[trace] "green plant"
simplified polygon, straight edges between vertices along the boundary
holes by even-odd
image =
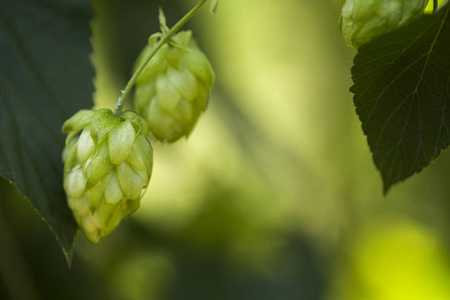
[[[340,21],[340,27],[344,38],[347,44],[357,47],[370,41],[374,38],[403,26],[422,15],[428,0],[408,0],[410,1],[400,0],[395,1],[389,0],[347,0],[343,6]]]
[[[85,234],[89,241],[96,243],[102,238],[110,234],[121,220],[138,208],[143,194],[149,182],[153,165],[153,151],[149,141],[145,138],[146,132],[143,128],[142,121],[135,112],[127,111],[115,116],[110,109],[101,109],[96,111],[86,110],[81,110],[63,124],[63,132],[67,134],[66,146],[63,151],[64,169],[64,187],[68,200],[68,204],[73,213],[78,226]]]
[[[73,239],[80,226],[90,241],[96,242],[113,230],[122,219],[138,207],[140,198],[150,179],[153,158],[151,147],[145,136],[148,128],[157,139],[170,142],[190,134],[199,116],[206,108],[208,94],[215,78],[209,63],[192,41],[189,31],[176,33],[208,0],[202,0],[172,28],[166,28],[164,15],[160,14],[162,32],[151,36],[148,45],[139,58],[134,71],[114,110],[91,111],[94,70],[88,58],[91,52],[89,22],[91,18],[88,0],[63,5],[57,0],[45,1],[51,8],[43,14],[33,14],[25,0],[1,2],[5,12],[1,14],[0,36],[2,43],[2,61],[0,76],[0,175],[13,183],[38,211],[60,243],[68,261],[72,260]],[[369,1],[348,0],[339,23],[346,42],[358,48],[352,70],[354,102],[377,167],[383,179],[385,193],[395,184],[422,170],[450,144],[449,115],[447,107],[450,96],[450,4],[448,0],[439,7],[434,0],[434,13],[423,14],[426,1],[416,0],[405,3],[399,0]],[[137,110],[146,120],[135,114],[123,110],[125,101],[136,83],[137,87]],[[78,12],[60,19],[57,14],[68,10]],[[66,169],[64,174],[61,155],[65,144]],[[157,95],[157,81],[161,83],[163,94]],[[37,24],[54,29],[40,31]],[[212,11],[216,8],[218,0],[212,0]],[[66,144],[60,129],[68,134]],[[135,178],[130,184],[126,182],[129,176]]]
[[[68,262],[72,261],[73,239],[79,227],[90,241],[96,243],[111,232],[121,220],[139,207],[139,202],[150,180],[153,162],[152,146],[145,137],[149,128],[157,138],[160,131],[175,132],[173,123],[158,124],[159,131],[155,131],[153,114],[144,114],[146,121],[133,112],[123,110],[126,99],[137,79],[151,59],[161,57],[160,49],[168,44],[184,49],[180,59],[184,64],[178,70],[189,70],[200,83],[207,76],[204,88],[202,83],[189,89],[200,90],[197,97],[186,99],[195,105],[185,123],[186,129],[182,135],[190,133],[200,113],[204,110],[213,80],[212,70],[204,57],[209,74],[188,65],[190,59],[198,59],[202,54],[192,43],[186,44],[174,35],[208,0],[201,0],[171,28],[166,27],[164,14],[160,13],[161,33],[157,34],[157,38],[143,53],[113,112],[108,109],[88,110],[92,105],[92,85],[93,69],[89,61],[90,48],[88,23],[90,18],[88,0],[72,5],[71,9],[79,11],[85,26],[78,28],[80,15],[60,20],[60,24],[52,24],[58,29],[50,34],[39,32],[40,43],[32,46],[40,53],[36,60],[23,52],[30,46],[17,41],[22,31],[28,36],[38,36],[32,32],[37,30],[35,24],[45,24],[52,21],[51,14],[37,15],[33,18],[10,18],[6,15],[1,16],[5,23],[14,25],[1,27],[0,36],[5,38],[5,52],[3,61],[8,72],[2,72],[0,91],[0,117],[2,137],[0,141],[0,174],[15,185],[22,194],[28,198],[48,225],[60,243]],[[77,72],[66,72],[58,80],[51,75],[61,68],[65,61],[80,61]],[[4,3],[9,11],[25,9],[21,1]],[[71,82],[74,90],[60,90],[57,82]],[[176,79],[178,86],[183,86],[190,79],[179,75]],[[67,136],[64,152],[62,138],[58,132],[60,127]],[[34,70],[42,65],[46,66],[42,76]],[[218,0],[212,0],[211,9],[215,10]],[[63,173],[61,162],[61,151],[65,164]],[[146,84],[150,84],[155,78],[146,78]],[[53,1],[54,7],[63,6],[57,1]],[[175,141],[172,136],[163,140]],[[55,46],[48,52],[48,45]],[[67,35],[68,28],[72,34]],[[28,87],[25,92],[23,84]]]
[[[190,134],[200,115],[206,108],[210,90],[213,84],[214,76],[212,69],[206,57],[199,49],[192,37],[192,31],[183,31],[174,36],[168,44],[163,45],[152,60],[146,66],[136,82],[136,93],[135,102],[137,110],[148,122],[150,131],[158,140],[172,142]],[[154,48],[162,34],[156,33],[149,38],[149,43],[143,51],[137,61],[137,65],[141,65],[141,59]]]
[[[354,93],[354,102],[371,150],[374,162],[381,174],[384,186],[384,192],[387,193],[391,186],[419,172],[450,145],[450,133],[449,129],[450,115],[447,107],[450,100],[450,58],[449,54],[450,44],[450,5],[448,1],[437,9],[437,1],[434,1],[434,11],[431,15],[423,13],[423,3],[412,1],[421,11],[408,16],[408,21],[403,24],[398,23],[398,28],[392,31],[378,32],[374,35],[363,36],[358,44],[358,50],[352,70],[353,85],[350,90]],[[376,14],[378,7],[370,6],[368,10],[375,9],[369,14]],[[344,18],[349,14],[344,6]],[[349,30],[343,27],[344,35]]]

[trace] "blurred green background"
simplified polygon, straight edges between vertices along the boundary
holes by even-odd
[[[342,0],[221,0],[216,15],[211,15],[205,6],[183,29],[192,29],[200,46],[210,59],[216,73],[216,80],[209,106],[190,138],[172,145],[165,145],[154,141],[155,163],[152,180],[140,208],[98,245],[89,244],[81,233],[76,239],[73,264],[69,270],[57,242],[31,206],[4,179],[0,183],[2,198],[0,205],[0,298],[17,300],[38,299],[214,300],[229,299],[375,300],[450,299],[449,231],[450,215],[449,153],[445,152],[420,174],[395,187],[385,199],[382,194],[381,180],[375,168],[348,90],[351,84],[350,71],[354,50],[345,46],[337,25]],[[189,0],[94,0],[93,4],[97,15],[92,22],[94,51],[92,59],[97,71],[95,100],[97,107],[113,107],[130,75],[131,66],[151,33],[158,31],[157,8],[162,5],[170,27],[197,2]]]

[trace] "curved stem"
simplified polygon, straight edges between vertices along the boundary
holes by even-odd
[[[438,7],[438,0],[434,0],[433,3],[433,13],[436,12],[436,11]]]
[[[163,45],[168,42],[175,33],[196,13],[208,0],[202,0],[195,6],[181,19],[166,33],[162,37],[152,51],[145,57],[128,82],[121,95],[115,107],[114,114],[118,115],[122,112],[125,101],[130,91],[136,80],[144,68],[150,60]]]

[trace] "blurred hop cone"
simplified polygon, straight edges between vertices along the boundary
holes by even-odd
[[[351,45],[356,48],[385,33],[396,29],[404,25],[422,15],[429,0],[346,0],[343,6],[339,23],[342,34],[347,45]]]
[[[63,153],[64,169],[64,189],[67,195],[68,203],[79,226],[90,242],[97,243],[102,238],[110,234],[120,221],[139,207],[140,200],[149,182],[152,170],[153,160],[153,153],[151,145],[144,135],[141,119],[136,113],[129,111],[123,112],[120,116],[114,115],[110,109],[102,109],[97,111],[87,110],[81,110],[65,122],[62,129],[63,133],[68,133]]]
[[[149,124],[149,129],[158,140],[168,142],[173,142],[184,136],[188,136],[194,127],[200,115],[206,109],[210,90],[214,81],[214,73],[205,55],[201,52],[192,38],[192,31],[182,31],[177,34],[167,43],[160,48],[155,55],[145,67],[136,82],[135,104],[137,110],[146,120]],[[138,67],[146,56],[156,45],[161,34],[157,33],[149,37],[149,44],[143,49],[134,66]]]

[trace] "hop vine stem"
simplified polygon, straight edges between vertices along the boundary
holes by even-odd
[[[125,101],[128,95],[136,81],[136,80],[144,68],[147,64],[162,46],[169,41],[172,37],[188,20],[194,16],[197,12],[208,0],[201,0],[169,30],[165,33],[157,44],[151,52],[145,57],[143,61],[138,67],[132,76],[123,90],[121,95],[115,107],[114,114],[119,116],[122,112]]]

